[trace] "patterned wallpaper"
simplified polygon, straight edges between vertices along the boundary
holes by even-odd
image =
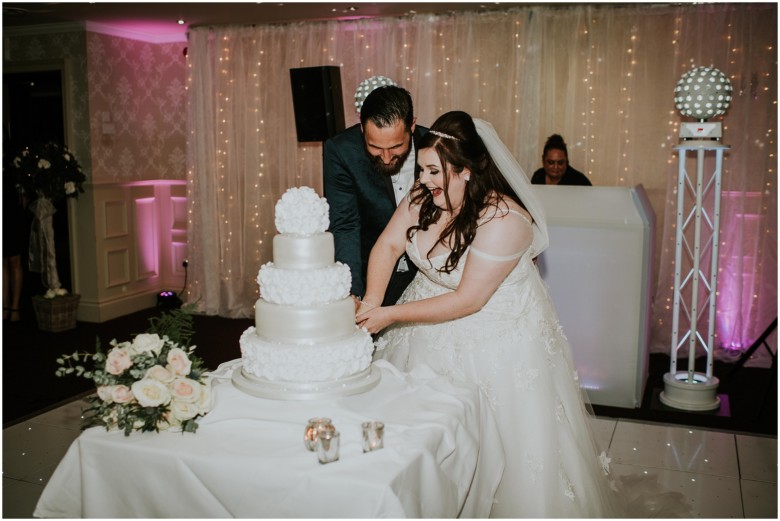
[[[185,43],[156,44],[78,30],[64,30],[58,33],[27,35],[4,35],[4,60],[5,64],[31,66],[66,60],[70,73],[67,79],[71,99],[70,124],[71,146],[92,184],[163,179],[186,179],[186,59],[183,54]]]
[[[92,165],[94,182],[120,182],[161,179],[185,179],[186,167],[186,59],[183,53],[186,43],[156,44],[87,32],[89,101],[90,111],[89,122],[92,138]]]

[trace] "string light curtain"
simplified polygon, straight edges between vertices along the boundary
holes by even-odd
[[[595,185],[632,187],[642,183],[656,212],[657,226],[653,276],[657,283],[653,316],[653,350],[668,352],[670,339],[676,175],[679,116],[673,106],[673,90],[679,77],[693,66],[713,65],[728,75],[735,87],[734,100],[724,123],[724,142],[733,146],[725,164],[719,289],[729,295],[719,314],[719,342],[738,348],[749,344],[776,315],[776,222],[777,36],[775,4],[734,4],[626,7],[604,4],[597,6],[535,6],[496,12],[240,27],[192,28],[189,39],[190,80],[189,91],[191,132],[189,145],[190,235],[191,282],[187,297],[201,312],[233,317],[251,317],[258,294],[256,279],[258,267],[271,259],[274,203],[288,187],[306,185],[321,191],[321,143],[296,143],[289,68],[328,65],[340,66],[347,126],[357,122],[353,96],[356,85],[371,75],[386,75],[411,92],[420,124],[429,125],[443,112],[457,108],[491,121],[528,173],[541,166],[541,149],[548,135],[560,132],[568,142],[571,165],[587,174]]]

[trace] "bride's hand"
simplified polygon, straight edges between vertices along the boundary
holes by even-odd
[[[369,308],[369,306],[363,305],[358,312],[356,319],[356,324],[360,327],[365,328],[369,333],[373,334],[377,333],[393,323],[390,312],[388,307]]]

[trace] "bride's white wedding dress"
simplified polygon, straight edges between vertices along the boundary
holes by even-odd
[[[499,427],[506,457],[504,474],[498,490],[491,517],[624,517],[623,510],[606,474],[608,462],[595,446],[589,425],[589,416],[579,385],[568,342],[559,323],[552,301],[533,261],[531,248],[517,254],[519,262],[483,308],[470,316],[437,324],[398,324],[387,329],[378,339],[376,357],[386,359],[404,371],[424,363],[453,379],[475,382],[487,398]],[[407,254],[421,270],[398,302],[417,301],[455,290],[459,283],[467,258],[474,255],[504,263],[509,257],[496,257],[471,248],[462,256],[456,269],[450,273],[438,272],[449,253],[427,259],[418,252],[417,234],[407,244]],[[513,211],[506,218],[517,220],[517,226],[533,226],[523,215]]]

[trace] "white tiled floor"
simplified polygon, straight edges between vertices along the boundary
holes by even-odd
[[[597,418],[593,421],[598,444],[611,456],[613,475],[618,479],[629,476],[646,478],[648,486],[682,493],[688,499],[690,510],[685,517],[720,518],[777,518],[777,438],[727,433],[677,426],[634,422],[626,420]],[[30,517],[40,494],[69,445],[79,434],[80,400],[3,430],[3,518]]]

